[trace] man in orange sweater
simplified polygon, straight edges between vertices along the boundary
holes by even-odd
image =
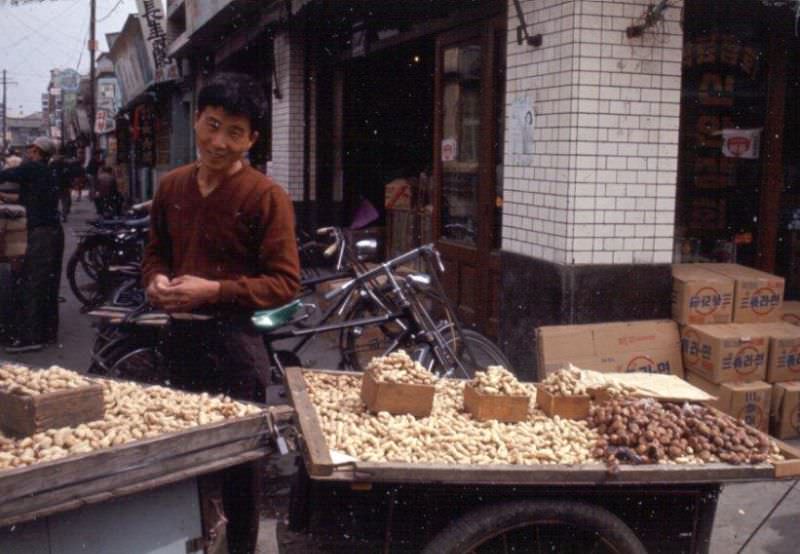
[[[149,302],[169,312],[201,311],[215,316],[210,321],[173,321],[163,344],[171,384],[180,388],[226,394],[245,400],[263,401],[270,363],[260,335],[249,321],[254,310],[275,307],[289,302],[299,290],[299,265],[294,228],[294,214],[290,199],[281,187],[245,162],[244,157],[257,139],[266,104],[262,88],[244,74],[221,74],[199,92],[195,127],[198,162],[172,170],[161,181],[151,208],[151,231],[143,262],[143,278]],[[253,529],[229,514],[229,543],[232,552],[248,552],[253,549]],[[226,509],[242,511],[249,498],[237,498],[235,507],[226,503]]]

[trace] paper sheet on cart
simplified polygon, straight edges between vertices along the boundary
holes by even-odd
[[[343,452],[336,450],[331,449],[329,452],[332,463],[336,465],[358,461],[358,459],[351,456]]]
[[[580,369],[570,364],[569,368],[573,370],[579,369],[580,373],[579,379],[589,390],[601,390],[614,383],[621,384],[636,390],[636,396],[649,397],[661,400],[704,402],[716,400],[712,395],[674,375],[638,372],[618,373],[614,372],[608,373]]]

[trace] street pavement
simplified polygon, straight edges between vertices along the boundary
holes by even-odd
[[[730,485],[725,487],[719,501],[710,550],[711,554],[752,553],[787,554],[800,552],[800,488],[795,480],[774,482],[770,481]],[[80,305],[74,298],[64,277],[61,284],[61,321],[58,344],[49,346],[40,352],[12,355],[0,352],[0,359],[13,360],[30,365],[44,367],[55,364],[81,372],[88,370],[94,334],[90,319],[80,312]],[[65,226],[66,245],[65,250],[65,262],[74,250],[77,243],[75,232],[85,227],[85,220],[94,217],[94,205],[85,198],[80,202],[74,202],[72,214]],[[324,338],[311,345],[301,356],[305,366],[319,368],[334,367],[338,361],[334,341]],[[286,515],[279,513],[272,513],[262,519],[257,553],[270,554],[284,550],[277,540],[276,529]],[[284,484],[293,466],[288,458],[273,464],[274,474],[279,476]],[[289,492],[283,484],[273,488],[273,495],[284,496]],[[788,441],[796,446],[800,446],[800,440]]]

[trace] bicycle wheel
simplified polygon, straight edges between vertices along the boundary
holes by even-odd
[[[69,259],[66,270],[69,286],[78,301],[84,306],[94,306],[103,300],[104,293],[101,286],[102,276],[110,262],[112,254],[112,246],[100,240],[88,240],[80,245]]]
[[[604,508],[579,501],[544,500],[539,501],[520,500],[485,506],[469,512],[446,527],[423,550],[423,554],[450,554],[496,552],[557,552],[565,554],[582,553],[646,554],[646,550],[634,533],[622,520]]]
[[[439,330],[450,348],[454,352],[464,368],[465,373],[456,367],[445,367],[435,353],[433,345],[422,345],[423,350],[422,354],[416,356],[419,362],[433,373],[461,378],[473,378],[476,371],[485,370],[488,366],[499,365],[513,372],[510,362],[501,350],[490,339],[471,329],[462,329],[460,333],[456,332],[455,327],[451,325]]]
[[[413,348],[413,343],[410,339],[410,335],[403,327],[399,319],[382,323],[345,328],[340,333],[340,349],[343,365],[346,369],[363,372],[373,357],[378,356],[383,356],[395,350]],[[374,317],[387,313],[371,299],[366,297],[359,300],[345,317],[347,321]]]
[[[115,344],[108,346],[90,368],[89,372],[117,379],[130,380],[150,384],[165,384],[169,377],[165,374],[163,358],[156,345],[156,340],[149,336],[131,335],[118,340]]]

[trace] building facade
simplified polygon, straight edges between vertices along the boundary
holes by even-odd
[[[203,3],[167,1],[168,53],[175,58],[181,74],[182,131],[171,142],[185,141],[198,87],[222,70],[246,71],[261,81],[270,96],[270,119],[253,161],[288,189],[304,225],[350,224],[365,199],[380,209],[387,200],[385,185],[401,176],[412,184],[413,208],[446,260],[445,283],[465,322],[496,338],[521,374],[532,377],[536,364],[535,328],[540,325],[669,317],[670,263],[681,261],[735,261],[787,276],[787,298],[799,297],[800,225],[798,110],[791,101],[800,70],[791,3],[766,0],[678,0],[667,2],[644,0],[484,0],[405,2],[326,2],[319,0],[256,3],[232,0]],[[400,229],[395,211],[386,209],[377,223],[390,234]]]

